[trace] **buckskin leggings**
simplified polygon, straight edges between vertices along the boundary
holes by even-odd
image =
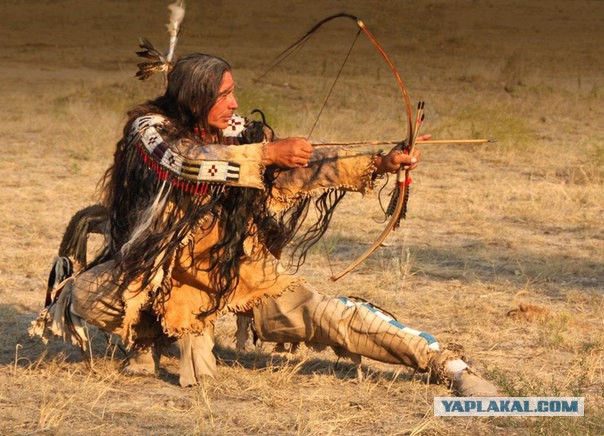
[[[332,346],[336,352],[342,349],[353,355],[360,355],[387,363],[404,364],[422,371],[428,370],[431,361],[439,351],[439,345],[433,336],[407,327],[367,303],[356,302],[344,297],[336,298],[320,294],[304,283],[300,286],[277,297],[269,298],[254,307],[253,312],[255,328],[259,337],[264,341],[279,342],[305,342]]]

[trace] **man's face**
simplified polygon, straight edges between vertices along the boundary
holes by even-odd
[[[219,89],[217,98],[208,115],[208,124],[219,129],[223,129],[227,127],[230,120],[234,112],[238,107],[238,105],[234,95],[235,84],[231,72],[226,71],[223,76]]]

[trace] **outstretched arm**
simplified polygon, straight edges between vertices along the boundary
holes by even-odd
[[[277,142],[270,144],[277,157],[266,160],[283,169],[273,183],[273,193],[275,198],[286,202],[331,189],[335,189],[365,193],[372,188],[376,176],[389,172],[395,173],[402,167],[412,169],[418,165],[421,153],[416,148],[411,156],[404,154],[395,147],[388,153],[383,155],[342,146],[322,147],[314,147],[302,138],[288,138],[283,142],[284,148],[278,148],[281,144]],[[431,135],[423,135],[422,140],[428,139]]]

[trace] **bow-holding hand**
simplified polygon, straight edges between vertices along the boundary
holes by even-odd
[[[418,166],[421,156],[421,150],[414,148],[412,155],[404,154],[398,147],[394,147],[388,154],[377,156],[375,161],[376,169],[376,174],[392,173],[396,173],[402,166],[405,170],[409,169],[410,170],[414,169]],[[419,136],[418,141],[425,141],[430,139],[432,135],[430,134]]]
[[[275,165],[282,168],[291,168],[304,167],[308,166],[312,153],[313,147],[305,138],[291,137],[275,140],[266,144],[262,160],[262,164],[267,165]]]

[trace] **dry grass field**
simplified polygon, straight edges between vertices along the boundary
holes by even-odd
[[[317,287],[332,295],[358,295],[386,308],[410,326],[433,333],[441,342],[461,342],[477,367],[511,396],[585,396],[584,418],[438,418],[433,415],[432,397],[449,394],[445,387],[430,385],[407,369],[364,360],[365,381],[357,383],[351,363],[338,362],[332,353],[304,350],[294,355],[273,354],[270,343],[253,347],[238,357],[234,349],[234,317],[224,317],[218,325],[218,378],[194,389],[178,388],[176,355],[163,357],[160,378],[128,378],[119,373],[125,356],[96,331],[93,352],[84,358],[76,348],[56,340],[46,345],[27,336],[27,328],[42,307],[48,270],[68,220],[75,211],[96,201],[96,184],[109,163],[129,106],[161,92],[162,80],[144,84],[135,80],[137,37],[146,36],[159,47],[166,46],[167,1],[28,0],[2,3],[0,18],[0,133],[2,140],[0,176],[0,434],[518,434],[604,434],[604,188],[604,2],[596,0],[452,0],[419,2],[190,0],[178,55],[197,50],[228,58],[235,70],[242,115],[257,107],[263,109],[280,136],[307,134],[356,31],[351,22],[333,22],[260,82],[255,81],[274,57],[322,17],[345,10],[362,18],[392,57],[414,101],[426,100],[426,131],[436,138],[497,137],[495,145],[424,145],[422,165],[414,172],[408,219],[380,250],[348,277],[332,284],[326,251],[335,270],[354,257],[380,230],[377,195],[349,195],[323,244],[318,245],[301,272]],[[311,140],[397,139],[404,136],[402,99],[387,68],[371,44],[360,37]]]

